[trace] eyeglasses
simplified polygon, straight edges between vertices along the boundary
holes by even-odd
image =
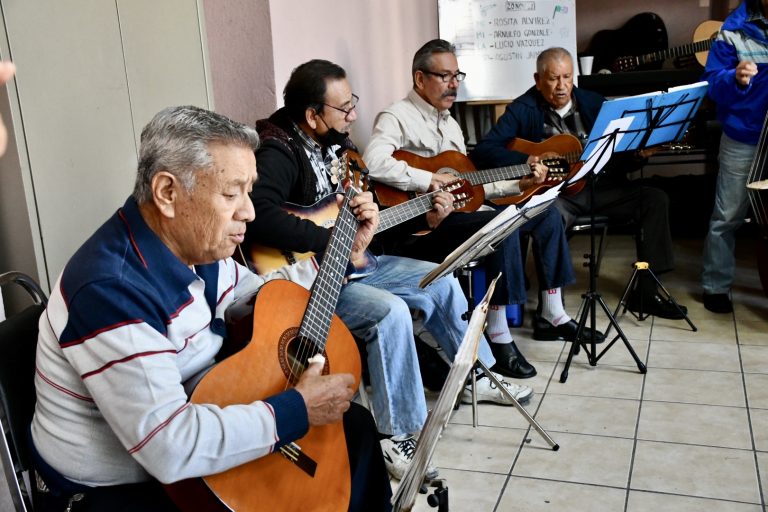
[[[348,109],[338,107],[325,103],[322,104],[345,114],[345,118],[349,116],[353,110],[355,110],[356,106],[359,101],[359,97],[352,93],[352,98],[350,102],[349,101],[350,105]]]
[[[427,70],[421,70],[426,74],[435,76],[440,78],[442,82],[447,83],[454,79],[458,82],[462,82],[467,77],[466,73],[459,71],[455,73],[445,72],[447,73],[438,73]]]

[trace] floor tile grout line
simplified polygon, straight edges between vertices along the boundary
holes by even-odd
[[[529,437],[532,429],[532,425],[528,424],[520,444],[518,447],[500,491],[497,497],[493,510],[495,512],[497,511],[507,487],[515,467],[522,453],[523,448],[530,441]],[[543,391],[536,407],[530,414],[535,419],[539,412],[548,390],[553,376],[557,368],[557,364],[554,364]],[[568,343],[564,342],[557,360],[559,360]],[[545,432],[549,433],[544,425],[540,425]],[[537,431],[535,435],[540,435]]]
[[[655,319],[653,317],[648,337],[648,343],[645,356],[646,373],[643,374],[639,400],[639,404],[636,419],[633,443],[626,485],[625,494],[624,512],[627,512],[628,508],[631,485],[638,440],[639,424],[643,406],[643,398],[647,379],[648,363],[649,365],[651,347],[653,342],[653,330]]]
[[[752,445],[753,458],[755,466],[758,488],[761,504],[765,510],[766,504],[765,495],[762,483],[759,458],[758,458],[755,440],[755,435],[752,420],[752,416],[749,405],[749,396],[746,383],[746,374],[744,371],[744,363],[741,351],[741,346],[739,342],[739,336],[738,323],[736,320],[736,312],[734,309],[733,318],[735,338],[739,362],[741,369],[741,376],[747,415],[748,425],[750,433],[750,438]]]

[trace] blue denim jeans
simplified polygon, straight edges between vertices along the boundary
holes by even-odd
[[[378,430],[384,434],[400,435],[420,431],[426,419],[426,403],[416,353],[410,308],[423,312],[425,326],[450,359],[454,357],[468,325],[460,316],[468,310],[466,299],[456,278],[448,275],[434,282],[424,289],[418,287],[419,280],[436,266],[432,263],[394,256],[378,256],[378,269],[370,275],[343,285],[336,312],[353,334],[364,342],[367,349],[367,361],[373,395],[371,400]],[[484,337],[479,348],[479,358],[488,368],[496,362]]]
[[[704,247],[703,260],[702,287],[706,294],[729,293],[733,280],[735,271],[735,232],[743,224],[748,206],[747,191],[746,187],[748,175],[756,146],[738,142],[723,133],[721,138],[719,156],[719,171],[717,179],[715,202]]]

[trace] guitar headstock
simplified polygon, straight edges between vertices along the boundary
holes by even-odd
[[[629,71],[636,69],[639,63],[637,57],[627,56],[616,58],[611,67],[612,71],[616,72],[620,72]]]
[[[360,154],[351,149],[346,149],[343,154],[340,161],[343,161],[341,168],[345,170],[344,175],[344,179],[350,183],[359,190],[367,191],[369,187],[369,175],[368,170]]]
[[[565,158],[549,158],[541,161],[544,165],[548,167],[548,175],[563,173],[566,175],[570,172],[570,165]]]
[[[458,179],[453,181],[452,181],[441,187],[441,190],[451,193],[453,196],[453,205],[455,209],[461,208],[470,202],[474,196],[472,185],[465,179]]]

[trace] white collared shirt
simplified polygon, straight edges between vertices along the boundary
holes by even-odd
[[[365,151],[363,158],[373,179],[405,191],[427,192],[433,173],[413,167],[402,161],[397,160],[392,156],[395,151],[402,149],[423,157],[433,157],[445,151],[452,150],[466,154],[466,146],[461,128],[448,110],[439,111],[420,96],[413,88],[404,99],[395,103],[378,114],[375,120],[371,139]],[[519,193],[518,181],[506,181],[483,185],[487,197],[492,198]]]

